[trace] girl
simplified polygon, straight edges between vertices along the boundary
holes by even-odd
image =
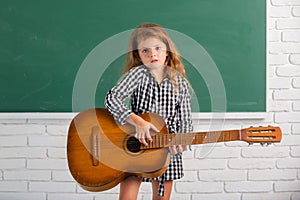
[[[183,133],[192,131],[189,84],[185,76],[185,70],[175,46],[167,33],[161,26],[154,24],[142,24],[132,32],[129,43],[129,50],[127,62],[125,69],[126,74],[118,84],[109,91],[106,97],[105,105],[116,121],[122,124],[128,123],[135,126],[136,132],[135,136],[142,144],[147,145],[152,141],[150,132],[158,132],[157,128],[152,124],[142,119],[137,115],[149,112],[156,113],[163,117],[170,133],[175,133],[179,132]],[[181,154],[186,148],[180,145],[170,147],[171,158],[169,167],[163,175],[152,179],[132,176],[125,179],[120,185],[120,200],[132,200],[137,199],[139,188],[142,181],[152,182],[153,199],[157,200],[162,199],[170,199],[173,180],[182,178],[183,174],[182,159]],[[125,100],[130,97],[131,103],[131,110],[126,106]]]

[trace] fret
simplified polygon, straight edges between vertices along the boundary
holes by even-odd
[[[153,142],[155,139],[155,136],[153,136],[152,139],[153,141],[151,142],[149,143],[148,141],[148,146],[146,147],[151,148],[153,148]]]
[[[223,132],[222,135],[222,140],[224,143],[225,137],[225,132]]]
[[[180,144],[182,144],[182,135],[184,134],[180,134]]]
[[[203,135],[205,134],[201,134],[202,139],[201,137],[202,141],[202,143],[205,144],[205,140],[206,136]]]

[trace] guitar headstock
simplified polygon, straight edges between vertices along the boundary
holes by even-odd
[[[256,143],[265,144],[269,145],[269,144],[277,142],[280,142],[282,137],[282,133],[280,127],[266,126],[268,127],[254,127],[246,128],[241,130],[241,140],[249,143],[250,144]]]

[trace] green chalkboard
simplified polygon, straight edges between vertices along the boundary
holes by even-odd
[[[112,56],[120,48],[127,48],[126,33],[145,21],[163,25],[168,31],[182,54],[188,77],[194,90],[193,97],[193,112],[216,112],[220,111],[237,112],[260,112],[266,110],[266,2],[259,0],[196,0],[184,1],[180,0],[164,1],[159,0],[147,1],[129,0],[125,1],[119,0],[101,1],[97,0],[85,1],[55,0],[51,1],[29,0],[25,1],[17,0],[1,0],[0,5],[0,108],[0,112],[77,112],[91,107],[90,103],[82,103],[85,99],[89,99],[95,107],[103,107],[103,103],[106,92],[116,83],[122,74],[122,67],[125,58],[125,54]],[[86,82],[82,85],[76,85],[80,70],[88,65],[92,65],[91,58],[95,68],[89,68],[94,70],[102,69],[101,77],[95,78],[86,74]],[[120,32],[125,41],[118,44],[105,46],[105,41],[120,36]],[[85,93],[89,88],[93,88],[91,93]],[[111,56],[112,60],[108,60],[107,55]],[[104,60],[110,63],[103,64]]]

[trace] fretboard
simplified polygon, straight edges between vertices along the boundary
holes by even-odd
[[[203,132],[187,133],[165,134],[156,135],[152,136],[152,142],[150,142],[148,146],[146,146],[142,145],[141,149],[147,149],[160,148],[167,147],[175,145],[193,145],[210,143],[225,142],[230,141],[241,140],[241,130],[229,130],[227,131],[219,131]]]

